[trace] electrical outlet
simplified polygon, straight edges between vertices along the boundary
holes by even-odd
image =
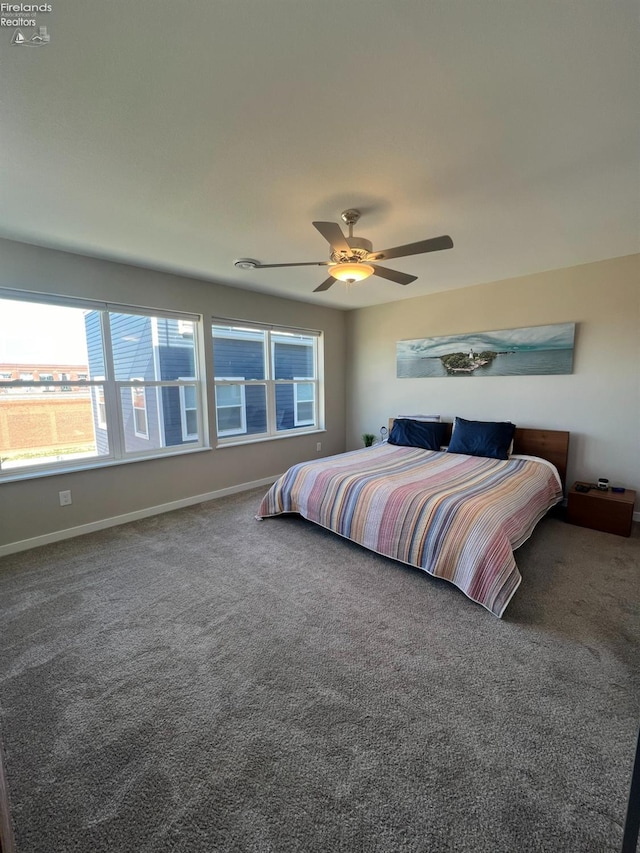
[[[320,452],[322,448],[322,446],[321,442],[317,442],[316,448],[316,452]]]
[[[72,504],[71,490],[65,490],[59,492],[59,500],[60,506],[67,506]]]

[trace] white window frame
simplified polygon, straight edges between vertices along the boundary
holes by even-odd
[[[34,311],[39,306],[58,306],[98,313],[106,376],[89,376],[81,383],[83,388],[90,388],[93,404],[94,429],[103,429],[107,432],[108,452],[95,455],[76,457],[70,455],[49,457],[42,463],[30,461],[5,467],[0,464],[0,483],[35,478],[72,470],[95,469],[120,464],[189,453],[209,448],[204,369],[204,341],[202,316],[183,312],[65,297],[0,288],[0,311],[5,300],[34,304]],[[109,321],[109,313],[119,313],[167,319],[192,324],[193,338],[193,355],[196,377],[186,382],[182,380],[116,380]],[[198,412],[198,436],[185,444],[165,445],[139,449],[127,449],[122,404],[123,389],[142,385],[145,390],[145,411],[147,407],[146,388],[155,388],[158,395],[163,387],[179,387],[186,384],[195,386]],[[74,384],[68,375],[53,382],[0,380],[0,394],[49,389],[58,392]],[[149,425],[147,410],[147,430]]]
[[[234,380],[234,384],[240,384],[243,389],[250,385],[264,385],[266,389],[267,428],[265,432],[241,434],[237,431],[217,431],[218,446],[292,437],[300,434],[324,431],[323,415],[324,411],[323,394],[323,337],[321,331],[255,323],[250,321],[214,318],[212,322],[214,338],[216,326],[229,331],[228,336],[233,338],[233,330],[264,333],[264,368],[265,378],[252,380]],[[314,338],[313,353],[313,376],[296,379],[275,379],[275,345],[274,336],[290,335],[293,339],[297,337]],[[280,385],[294,385],[294,427],[289,429],[279,429],[276,420],[276,388]],[[314,386],[313,405],[314,421],[297,421],[296,383],[301,382]],[[214,356],[214,386],[228,382],[228,379],[215,376],[215,354]]]
[[[246,415],[246,398],[244,381],[244,377],[222,377],[216,380],[216,386],[235,385],[240,386],[241,402],[232,406],[228,405],[219,406],[216,398],[216,425],[218,437],[232,436],[236,437],[246,434],[247,430]],[[218,423],[218,408],[240,408],[241,420],[241,424],[240,429],[220,430]]]
[[[107,430],[105,395],[104,385],[98,385],[100,384],[92,386],[96,410],[96,426],[101,429]],[[93,378],[97,382],[104,382],[105,378],[104,376],[97,376]]]
[[[149,440],[149,431],[148,416],[146,394],[146,389],[144,385],[139,384],[137,385],[132,385],[130,390],[131,394],[133,422],[134,432],[135,436],[141,438]],[[139,429],[138,419],[137,415],[141,413],[144,415],[144,430]],[[144,406],[137,406],[136,401],[142,399]],[[144,381],[141,379],[136,379],[132,381],[140,383]]]
[[[313,382],[305,378],[298,378],[294,377],[294,382],[293,386],[294,392],[294,424],[297,426],[304,426],[315,425],[316,419],[316,397],[315,392],[311,400],[299,400],[298,395],[298,387],[303,384],[313,386]],[[298,407],[300,403],[308,403],[311,402],[313,410],[313,416],[311,420],[299,418]]]
[[[188,411],[195,411],[197,416],[197,398],[195,407],[187,407],[186,402],[186,387],[191,387],[196,384],[196,377],[180,377],[181,381],[188,382],[190,385],[183,385],[179,386],[180,405],[181,424],[182,436],[183,441],[191,441],[197,439],[199,433],[189,433],[187,414]]]

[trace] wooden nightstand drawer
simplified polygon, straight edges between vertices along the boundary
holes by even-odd
[[[577,492],[575,482],[568,494],[568,498],[566,520],[570,523],[589,528],[628,537],[631,533],[633,514],[636,492],[628,489],[622,493],[606,492],[593,489],[587,492]]]

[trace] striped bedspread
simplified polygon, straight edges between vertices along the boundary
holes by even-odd
[[[536,524],[551,507],[563,499],[560,480],[555,467],[534,457],[513,457],[505,461],[384,444],[293,466],[275,482],[262,501],[257,517],[261,518],[294,512],[375,552],[422,569],[459,587],[470,598],[500,617],[522,580],[512,552],[530,536]]]

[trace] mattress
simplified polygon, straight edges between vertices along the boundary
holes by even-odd
[[[293,466],[275,482],[263,499],[257,515],[260,519],[293,512],[366,548],[448,581],[499,618],[522,581],[513,553],[532,533],[539,520],[564,496],[556,467],[537,457],[514,456],[501,460],[383,444]]]

